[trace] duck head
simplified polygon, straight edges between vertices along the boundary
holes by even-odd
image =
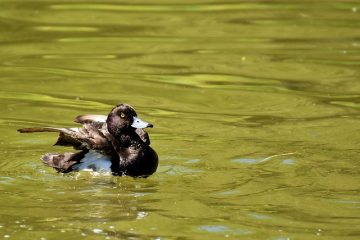
[[[150,123],[146,122],[142,120],[137,117],[137,114],[134,108],[127,104],[119,104],[112,109],[108,116],[106,121],[108,130],[111,134],[115,136],[120,135],[121,132],[128,131],[135,131],[135,129],[140,128],[148,128],[148,127],[152,128],[154,126]]]

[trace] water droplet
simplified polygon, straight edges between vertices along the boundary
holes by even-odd
[[[140,211],[142,212],[138,212],[137,215],[137,219],[141,219],[145,218],[148,214],[146,212]]]
[[[103,230],[101,229],[93,229],[93,232],[98,234],[103,232]]]
[[[250,164],[255,164],[259,162],[259,160],[255,159],[248,159],[245,158],[241,159],[235,159],[231,161],[235,163]]]
[[[284,159],[286,160],[282,160],[282,163],[286,165],[291,165],[295,164],[295,160],[291,159]]]

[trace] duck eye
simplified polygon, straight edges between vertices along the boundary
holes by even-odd
[[[121,118],[125,118],[125,114],[122,112],[121,111],[120,116]]]

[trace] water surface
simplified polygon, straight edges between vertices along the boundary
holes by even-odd
[[[360,82],[360,4],[355,1],[218,1],[209,0],[185,1],[100,1],[0,0],[0,73],[0,238],[9,239],[269,239],[273,240],[296,239],[358,239],[360,235],[360,161]],[[15,129],[28,126],[76,126],[73,120],[76,115],[90,113],[105,114],[118,102],[127,102],[136,108],[141,118],[153,123],[156,128],[149,130],[153,147],[161,157],[158,172],[146,180],[127,177],[95,176],[89,173],[61,175],[41,164],[39,157],[46,152],[71,151],[65,148],[52,146],[57,134],[20,135]]]

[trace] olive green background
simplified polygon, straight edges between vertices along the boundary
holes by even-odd
[[[359,239],[360,235],[360,133],[360,1],[271,1],[193,0],[155,1],[87,0],[66,1],[36,0],[32,1],[0,0],[0,239],[179,239],[267,239],[271,240],[302,239]],[[85,113],[106,114],[119,101],[133,105],[142,119],[153,123],[156,127],[149,130],[153,148],[158,152],[160,159],[159,170],[148,179],[123,178],[85,173],[62,175],[42,165],[39,158],[43,153],[68,151],[72,149],[52,146],[57,134],[19,134],[16,129],[28,126],[75,126],[74,117]]]

